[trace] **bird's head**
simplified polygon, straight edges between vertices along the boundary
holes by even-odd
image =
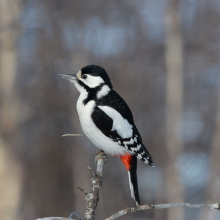
[[[102,67],[94,65],[89,65],[84,67],[76,74],[59,74],[59,76],[69,80],[74,83],[76,87],[79,91],[80,93],[84,91],[85,90],[88,92],[92,91],[97,90],[97,92],[103,88],[108,88],[109,90],[112,89],[112,85],[110,79],[107,74],[105,70]]]

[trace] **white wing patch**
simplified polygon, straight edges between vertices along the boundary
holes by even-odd
[[[123,138],[128,138],[132,137],[133,132],[132,129],[133,125],[129,124],[129,122],[121,116],[121,114],[114,109],[110,107],[106,106],[96,106],[99,108],[113,120],[113,126],[111,131],[117,131],[118,134]]]

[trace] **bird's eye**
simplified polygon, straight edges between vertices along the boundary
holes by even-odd
[[[82,78],[85,79],[87,78],[87,75],[83,75]]]

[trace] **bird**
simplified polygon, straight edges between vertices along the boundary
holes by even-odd
[[[140,199],[138,190],[137,171],[137,159],[139,159],[152,167],[154,167],[153,159],[143,144],[141,136],[136,126],[135,127],[133,116],[131,111],[124,99],[114,90],[112,84],[108,75],[104,68],[96,65],[89,65],[84,67],[76,74],[58,74],[63,78],[67,79],[71,82],[74,83],[76,88],[80,94],[76,106],[81,127],[86,137],[98,148],[110,155],[120,158],[126,168],[128,173],[131,196],[134,199],[136,206],[140,205]]]

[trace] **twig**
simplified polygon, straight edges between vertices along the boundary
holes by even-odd
[[[125,215],[128,214],[143,210],[163,209],[168,208],[178,207],[195,208],[209,208],[213,209],[220,210],[220,203],[212,204],[199,204],[181,203],[175,203],[171,204],[167,204],[151,205],[145,205],[129,208],[125,208],[125,209],[118,212],[108,218],[104,219],[107,220],[113,220]]]
[[[62,137],[71,136],[82,136],[87,137],[85,135],[81,134],[66,134],[62,135]]]
[[[85,190],[79,187],[76,188],[78,189],[84,193],[86,196],[88,194]]]
[[[35,220],[68,220],[68,218],[62,217],[47,217],[45,218],[39,218]],[[75,219],[70,219],[73,220]]]
[[[81,220],[83,220],[80,215],[76,212],[72,212],[74,213],[71,213],[68,219],[69,220],[71,220],[71,218],[74,214],[75,215]]]
[[[91,173],[93,177],[96,177],[96,173],[94,172],[90,166],[87,167]]]

